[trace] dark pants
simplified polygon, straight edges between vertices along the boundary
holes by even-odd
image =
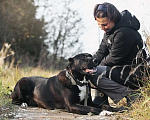
[[[97,71],[96,76],[97,76],[96,78],[98,79],[92,79],[92,81],[91,82],[96,86],[98,91],[96,91],[96,95],[94,96],[96,96],[93,102],[97,103],[95,104],[108,104],[108,96],[115,102],[113,103],[118,103],[121,99],[128,95],[128,94],[133,90],[127,87],[117,83],[114,81],[107,78],[106,78],[105,74],[106,70],[106,66],[97,66]],[[100,95],[102,91],[102,94],[105,94],[101,96],[103,97],[100,96]],[[99,93],[97,92],[100,91]],[[99,100],[99,103],[98,102]]]

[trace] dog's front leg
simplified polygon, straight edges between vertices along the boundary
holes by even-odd
[[[69,112],[79,114],[84,114],[85,115],[89,113],[94,113],[92,114],[98,115],[102,110],[101,109],[89,106],[85,106],[77,104],[73,105],[70,105],[66,107],[68,111]]]

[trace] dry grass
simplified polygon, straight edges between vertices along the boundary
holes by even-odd
[[[35,76],[50,77],[57,74],[59,72],[55,71],[48,71],[48,70],[46,71],[39,68],[35,68],[27,67],[28,68],[20,69],[15,68],[8,69],[4,71],[3,72],[2,74],[4,75],[0,76],[2,83],[2,85],[6,87],[7,86],[11,87],[9,88],[12,89],[14,88],[14,86],[19,79],[23,77]]]
[[[39,68],[34,68],[28,67],[23,69],[13,68],[6,69],[2,68],[0,70],[0,92],[1,102],[0,107],[4,106],[5,105],[9,105],[10,103],[9,94],[10,96],[10,90],[13,90],[14,86],[19,79],[26,76],[38,76],[49,77],[57,74],[59,72],[55,71],[56,72],[50,71],[46,71]],[[143,98],[141,101],[137,101],[137,102],[133,104],[133,109],[128,112],[127,112],[120,114],[120,119],[122,118],[121,116],[127,116],[127,118],[130,118],[134,120],[150,120],[150,87],[150,83],[148,83],[146,87],[143,89],[141,89],[141,91],[144,97]],[[126,105],[126,101],[124,100],[123,100],[118,104],[125,105]]]
[[[54,75],[58,73],[56,72],[50,71],[46,71],[39,68],[35,68],[27,67],[23,69],[13,68],[1,67],[0,70],[0,119],[4,117],[3,115],[9,115],[9,112],[13,111],[15,106],[14,107],[11,103],[10,95],[12,90],[13,90],[16,83],[20,78],[27,76],[38,76],[49,77]],[[10,117],[6,116],[5,116],[7,120]]]
[[[27,67],[25,68],[20,69],[16,68],[0,68],[0,108],[4,106],[6,106],[10,105],[10,101],[9,97],[10,93],[10,90],[13,90],[14,86],[19,79],[26,76],[36,76],[49,77],[57,74],[59,72],[57,71],[49,71],[43,70],[39,68],[35,68]],[[127,118],[130,118],[134,120],[150,120],[150,85],[150,81],[147,81],[147,85],[143,88],[142,87],[141,91],[143,95],[143,99],[133,104],[133,109],[128,112],[122,113],[119,115],[117,119],[121,120],[123,116],[124,117],[127,116]],[[126,105],[126,99],[124,99],[118,104],[121,105]]]
[[[23,69],[13,68],[2,68],[1,66],[0,71],[0,107],[3,106],[4,106],[10,103],[10,101],[9,97],[11,93],[11,92],[14,88],[15,85],[20,78],[30,76],[36,76],[49,77],[57,74],[59,72],[55,71],[48,71],[48,70],[46,71],[39,68],[35,68],[27,67]]]
[[[135,102],[132,106],[133,108],[130,112],[130,117],[135,119],[136,120],[150,120],[150,85],[149,87],[150,83],[149,81],[148,87],[143,88],[141,91],[142,95],[143,95],[142,99]]]

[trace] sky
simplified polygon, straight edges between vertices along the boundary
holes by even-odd
[[[139,31],[143,36],[143,34],[142,30],[145,29],[148,31],[146,32],[150,31],[150,23],[149,25],[150,15],[150,1],[148,0],[110,0],[74,0],[70,7],[74,10],[77,10],[82,18],[85,28],[85,29],[82,36],[81,36],[79,40],[83,43],[83,51],[81,52],[86,52],[92,54],[97,51],[98,48],[103,37],[104,32],[99,29],[97,23],[95,20],[93,16],[93,11],[94,7],[96,4],[100,4],[104,2],[108,2],[111,3],[116,6],[116,7],[120,12],[124,10],[128,10],[132,13],[131,14],[136,16],[139,20],[141,24],[141,27]],[[59,6],[59,0],[50,0],[52,1],[47,0],[47,3],[43,2],[40,3],[43,4],[48,4],[48,2],[52,2],[51,3],[55,2],[55,4]],[[40,14],[42,15],[44,13],[40,13],[41,9],[40,11],[39,9],[39,16]],[[148,33],[150,36],[150,32]],[[143,38],[144,39],[145,39],[144,35]]]
[[[100,42],[103,37],[103,31],[102,31],[98,28],[97,23],[94,19],[93,16],[93,11],[95,4],[99,4],[104,2],[108,2],[114,4],[120,12],[124,10],[128,10],[132,13],[131,14],[136,16],[139,20],[141,24],[141,27],[139,31],[142,35],[142,30],[146,28],[147,31],[150,31],[149,28],[150,28],[150,24],[148,24],[148,23],[150,19],[150,11],[149,4],[150,6],[150,1],[146,0],[133,0],[135,1],[127,0],[90,0],[75,0],[73,4],[72,3],[72,7],[74,10],[78,10],[78,11],[81,15],[83,19],[84,24],[86,28],[83,34],[80,38],[80,40],[84,43],[83,46],[83,52],[85,52],[93,54],[99,47]],[[144,36],[143,39],[145,39]]]

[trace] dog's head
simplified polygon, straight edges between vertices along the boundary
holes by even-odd
[[[89,74],[90,73],[89,70],[92,70],[95,66],[95,64],[94,64],[92,55],[87,53],[80,53],[82,54],[78,54],[73,57],[68,59],[69,63],[67,67],[68,70],[75,71],[82,74]],[[88,72],[87,70],[88,68]]]

